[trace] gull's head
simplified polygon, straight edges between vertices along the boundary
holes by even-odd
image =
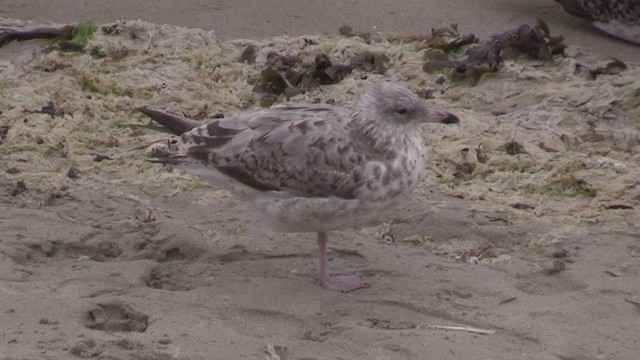
[[[402,127],[415,127],[423,123],[443,123],[447,124],[460,122],[458,117],[453,114],[430,107],[418,96],[403,85],[392,83],[381,83],[370,86],[361,97],[356,106],[356,111],[363,121],[375,121],[382,125],[390,125]]]

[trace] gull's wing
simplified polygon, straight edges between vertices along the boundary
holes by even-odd
[[[564,11],[571,15],[583,18],[589,21],[598,21],[607,22],[615,19],[624,24],[630,25],[635,24],[640,24],[640,0],[554,0],[560,4]]]
[[[211,167],[243,184],[260,191],[283,191],[295,196],[329,196],[353,198],[355,189],[361,184],[360,168],[367,160],[360,150],[358,140],[350,138],[348,126],[350,119],[349,109],[323,105],[282,105],[251,114],[234,116],[197,127],[182,135],[181,152],[188,157],[199,160],[204,167]]]

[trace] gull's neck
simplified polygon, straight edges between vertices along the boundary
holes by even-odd
[[[371,119],[358,112],[354,112],[351,116],[352,120],[350,125],[352,134],[356,135],[359,139],[368,144],[377,152],[388,155],[396,154],[399,151],[414,143],[418,136],[418,132],[416,126],[411,126],[399,124],[394,124],[376,119]]]

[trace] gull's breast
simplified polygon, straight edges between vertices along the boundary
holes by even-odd
[[[417,137],[412,139],[403,151],[399,152],[393,160],[386,162],[372,162],[365,167],[362,174],[364,181],[353,198],[328,197],[308,197],[294,196],[287,198],[259,198],[254,201],[256,216],[274,230],[282,232],[316,232],[358,227],[376,220],[383,220],[384,215],[396,205],[408,196],[425,177],[426,171],[427,153],[420,139]]]

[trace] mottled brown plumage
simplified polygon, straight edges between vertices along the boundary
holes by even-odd
[[[377,218],[404,196],[408,195],[425,176],[427,161],[426,150],[417,131],[419,125],[426,122],[457,123],[457,116],[427,107],[423,100],[401,85],[389,83],[373,85],[366,91],[352,109],[328,105],[310,104],[286,104],[251,113],[240,113],[192,129],[181,135],[180,154],[157,162],[174,165],[228,189],[240,197],[251,201],[257,215],[275,230],[289,232],[317,232],[321,251],[321,269],[319,277],[323,286],[347,292],[365,285],[356,277],[330,278],[326,271],[326,231],[349,227],[355,227]],[[162,116],[155,119],[169,129],[188,128],[188,124],[176,124],[170,117]]]
[[[612,35],[640,45],[640,0],[554,0],[559,3],[566,12],[572,15],[583,18],[589,21],[597,28]]]

